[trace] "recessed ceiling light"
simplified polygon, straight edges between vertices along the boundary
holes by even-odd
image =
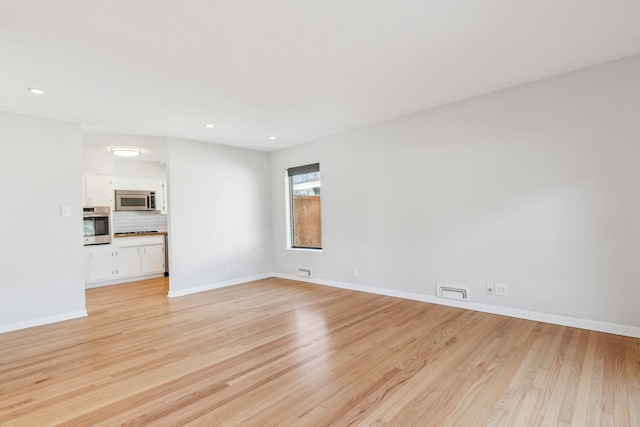
[[[33,94],[39,95],[43,95],[45,92],[43,90],[36,88],[28,88],[29,91]]]
[[[115,155],[123,157],[135,157],[139,155],[140,155],[142,150],[140,148],[130,147],[113,147],[109,149],[111,150],[111,152]]]
[[[272,140],[276,140],[276,136],[272,136],[268,139]]]
[[[205,125],[207,128],[214,128],[214,124],[209,123]]]

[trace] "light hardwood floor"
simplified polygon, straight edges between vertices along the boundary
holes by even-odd
[[[640,426],[640,340],[636,339],[343,290],[278,279],[269,279],[168,300],[166,278],[89,290],[87,294],[88,317],[0,335],[0,426],[43,426],[156,425],[247,426],[270,425],[295,426],[356,425],[371,426]]]

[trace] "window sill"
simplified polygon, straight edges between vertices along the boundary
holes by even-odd
[[[324,251],[324,249],[315,249],[297,248],[287,247],[286,246],[285,251],[291,252],[302,253],[313,254],[317,254],[322,255]]]

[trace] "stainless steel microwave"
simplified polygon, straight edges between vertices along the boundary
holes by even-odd
[[[124,190],[115,190],[115,211],[151,211],[156,210],[155,197],[155,191]]]

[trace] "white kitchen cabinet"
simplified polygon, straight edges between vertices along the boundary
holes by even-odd
[[[164,235],[154,235],[150,236],[139,236],[119,238],[115,239],[118,255],[118,273],[120,276],[125,275],[143,275],[164,273],[164,264],[165,260],[164,253]]]
[[[154,245],[150,245],[141,247],[141,269],[142,274],[147,274],[164,273],[164,264],[165,260],[164,251],[165,249],[163,244],[158,244]]]
[[[113,204],[114,190],[111,176],[103,175],[84,175],[84,206],[110,206],[113,210]]]
[[[124,176],[114,176],[113,183],[114,189],[119,190],[140,190],[138,191],[147,190],[151,190],[151,188],[146,186],[149,180],[148,178],[122,177]]]
[[[164,235],[154,235],[152,236],[139,236],[120,238],[116,238],[112,244],[106,245],[97,245],[85,246],[85,282],[90,287],[121,283],[165,274],[165,260]]]
[[[168,213],[167,202],[166,181],[157,181],[153,190],[156,191],[156,210],[158,210],[160,214],[166,215]]]
[[[116,251],[116,273],[118,277],[127,277],[139,275],[141,274],[141,251],[139,247],[119,247]]]
[[[85,247],[85,281],[88,283],[103,281],[112,279],[114,274],[114,266],[113,249],[111,245],[94,245]]]

